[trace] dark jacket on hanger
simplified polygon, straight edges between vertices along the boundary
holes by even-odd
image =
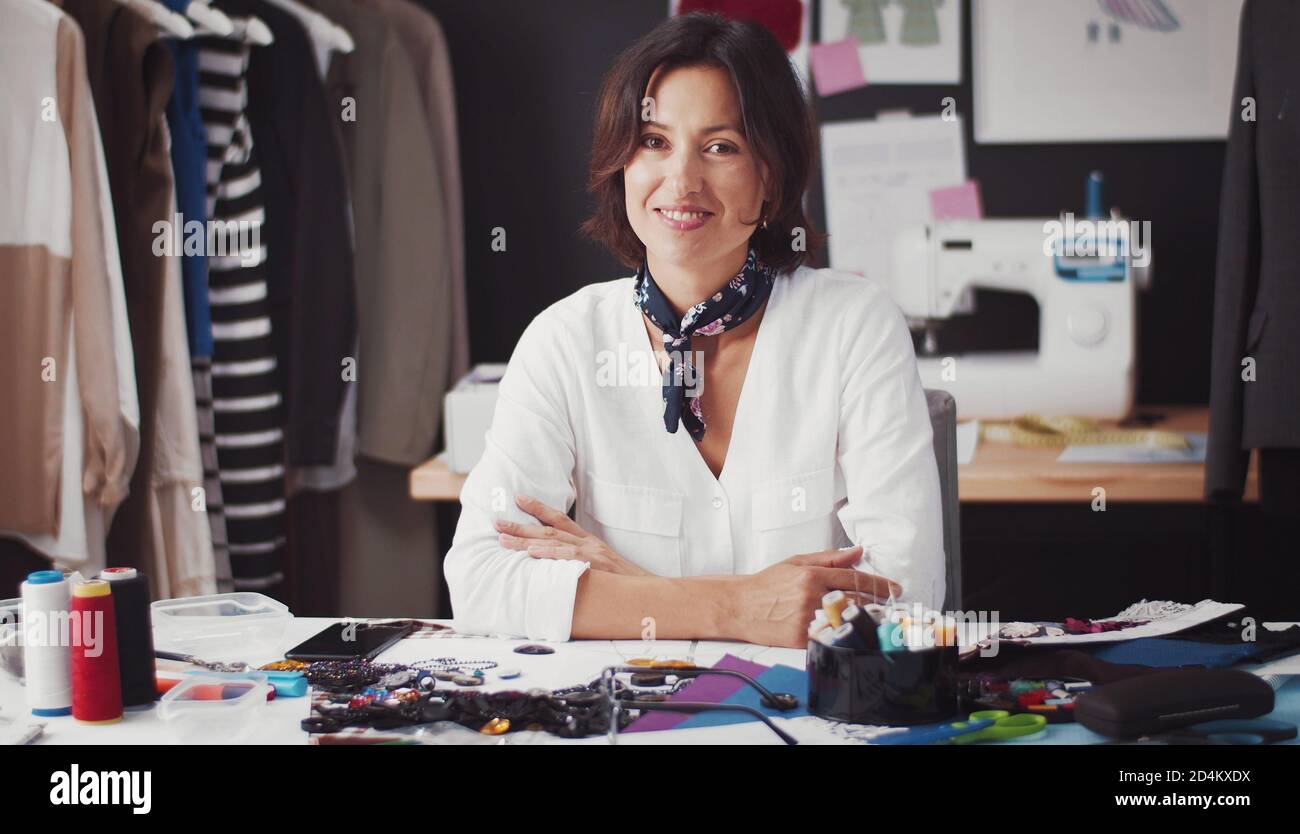
[[[447,241],[449,229],[437,159],[413,64],[403,45],[398,22],[348,0],[310,0],[309,4],[349,31],[357,45],[354,53],[333,55],[326,81],[337,119],[345,96],[355,103],[355,118],[339,123],[352,184],[355,222],[360,349],[358,383],[358,455],[408,467],[422,462],[434,453],[443,396],[450,384],[453,331],[452,253]]]
[[[1212,354],[1211,419],[1207,456],[1206,496],[1240,498],[1251,449],[1300,448],[1300,105],[1300,4],[1289,0],[1246,0],[1242,13],[1238,65],[1221,204]],[[1243,381],[1244,359],[1254,359],[1254,381]],[[1253,100],[1253,121],[1242,116],[1249,106],[1245,99]]]
[[[333,464],[345,389],[343,360],[356,355],[357,320],[346,173],[338,133],[331,121],[340,118],[341,108],[329,102],[315,63],[311,42],[301,24],[289,14],[265,2],[222,0],[218,7],[230,14],[259,17],[274,34],[274,45],[253,49],[248,70],[249,102],[247,111],[260,161],[267,220],[265,233],[278,358],[284,376],[287,408],[286,455],[289,464],[297,466]]]

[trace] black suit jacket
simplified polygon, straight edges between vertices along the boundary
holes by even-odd
[[[274,45],[253,48],[248,69],[248,118],[259,158],[266,211],[269,286],[278,356],[286,391],[286,458],[294,466],[334,464],[341,410],[348,383],[343,380],[343,359],[356,356],[357,320],[348,196],[342,148],[334,123],[340,111],[329,104],[307,33],[294,17],[270,4],[248,0],[221,0],[218,6],[229,14],[262,18],[274,34]]]
[[[1207,458],[1206,493],[1208,497],[1241,497],[1250,448],[1300,448],[1300,3],[1293,0],[1246,0],[1242,13],[1237,76],[1226,156],[1220,218],[1211,373],[1211,419]],[[1243,381],[1243,359],[1253,358],[1255,381]],[[1243,119],[1244,99],[1254,100],[1254,121]]]

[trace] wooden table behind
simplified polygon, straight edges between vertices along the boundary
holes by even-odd
[[[1025,503],[1091,501],[1093,488],[1104,487],[1108,501],[1182,503],[1203,501],[1204,465],[1198,464],[1057,464],[1060,448],[1022,448],[1004,444],[981,442],[971,463],[959,467],[959,496],[964,503]],[[450,471],[440,455],[414,468],[410,475],[410,495],[415,500],[457,502],[466,476]],[[1207,406],[1148,406],[1138,411],[1163,417],[1151,427],[1184,432],[1207,432],[1209,419]],[[1244,500],[1248,502],[1258,501],[1257,464],[1252,454]]]

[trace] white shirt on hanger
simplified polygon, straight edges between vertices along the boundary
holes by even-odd
[[[803,267],[777,278],[756,336],[721,477],[716,479],[683,426],[668,434],[663,423],[661,377],[629,277],[585,287],[541,312],[520,337],[503,380],[484,455],[469,475],[461,493],[462,515],[444,565],[458,631],[569,640],[577,581],[589,566],[582,561],[537,559],[502,547],[492,523],[497,518],[537,524],[514,504],[520,493],[566,511],[576,503],[575,521],[626,558],[653,574],[669,577],[754,573],[797,554],[861,543],[866,555],[858,568],[900,582],[904,600],[939,608],[945,588],[941,497],[928,408],[917,371],[910,333],[898,308],[879,286],[857,275]]]

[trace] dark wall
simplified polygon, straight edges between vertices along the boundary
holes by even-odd
[[[631,273],[576,230],[589,211],[585,185],[594,106],[601,78],[618,52],[667,16],[664,0],[416,0],[435,12],[449,40],[455,74],[465,205],[467,281],[472,357],[475,362],[506,361],[525,326],[546,306],[585,285]],[[505,229],[506,252],[492,252],[492,229]]]
[[[576,232],[588,209],[585,181],[594,100],[603,73],[620,50],[666,17],[665,0],[420,0],[439,17],[450,41],[456,79],[466,208],[467,270],[473,360],[505,361],[526,324],[545,306],[585,284],[629,274],[614,259]],[[1065,209],[1082,212],[1084,178],[1098,168],[1108,177],[1107,203],[1120,207],[1129,218],[1152,221],[1155,284],[1141,299],[1138,400],[1142,403],[1207,402],[1213,271],[1223,142],[1050,145],[976,145],[973,140],[969,5],[965,5],[963,42],[964,82],[960,85],[871,87],[813,101],[823,122],[872,117],[879,109],[906,108],[915,113],[939,113],[942,98],[952,95],[965,121],[968,172],[980,181],[987,216],[1053,216]],[[1014,343],[1032,339],[1035,310],[1026,300],[981,296],[980,331],[1007,333]],[[506,229],[507,252],[491,251],[492,228]],[[810,193],[815,217],[824,225],[819,181]]]

